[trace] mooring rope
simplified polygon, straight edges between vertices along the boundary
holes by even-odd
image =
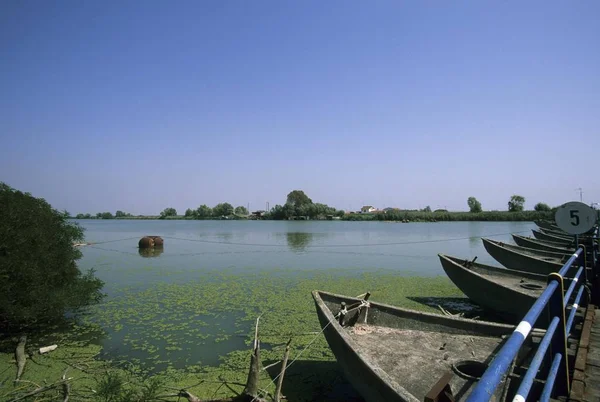
[[[432,243],[463,240],[478,239],[485,237],[494,237],[522,233],[528,233],[529,229],[525,231],[511,232],[503,233],[489,234],[478,236],[474,236],[451,238],[425,240],[402,242],[376,243],[352,244],[341,244],[319,245],[307,245],[305,249],[314,248],[330,248],[353,247],[389,246],[396,245],[406,245]],[[288,247],[288,245],[284,244],[252,243],[230,242],[195,239],[166,236],[162,236],[163,238],[168,239],[193,242],[212,244],[234,245],[241,246],[274,247]]]
[[[326,329],[333,321],[339,317],[339,313],[334,315],[333,319],[330,319],[327,324],[323,327],[321,331],[316,334],[313,338],[296,356],[289,364],[285,366],[286,370],[307,350]],[[281,375],[283,368],[280,372],[267,386],[268,387],[274,384]],[[255,402],[258,397],[259,396],[255,396],[251,402]],[[258,393],[264,392],[266,391],[262,390]]]

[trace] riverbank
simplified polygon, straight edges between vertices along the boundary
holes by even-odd
[[[455,212],[439,211],[429,212],[408,210],[404,211],[400,210],[384,213],[385,212],[367,213],[347,213],[338,220],[347,221],[372,221],[409,222],[451,222],[460,221],[485,222],[489,221],[504,222],[517,222],[541,220],[554,220],[554,212],[548,211],[523,211],[519,212],[497,211],[485,211],[477,213],[465,212]],[[259,220],[275,220],[266,215],[262,217],[230,215],[231,216],[221,217],[200,218],[181,216],[170,216],[166,217],[156,216],[133,216],[109,218],[112,220],[250,220],[254,219]],[[332,220],[325,216],[314,219],[309,219],[305,217],[298,217],[289,220],[315,220],[319,221]],[[91,217],[90,220],[103,220],[103,218]],[[82,219],[72,218],[79,220],[88,220]]]
[[[319,289],[355,296],[370,290],[373,300],[424,311],[440,312],[438,305],[452,312],[465,311],[477,315],[477,310],[446,277],[403,277],[387,272],[362,274],[344,270],[304,273],[301,278],[280,277],[269,274],[221,275],[220,281],[211,283],[208,276],[203,280],[185,284],[159,284],[142,292],[132,293],[125,290],[110,301],[96,308],[67,334],[56,334],[37,337],[31,333],[30,347],[51,343],[59,343],[59,348],[53,352],[35,357],[36,363],[29,360],[22,379],[37,384],[58,380],[67,369],[67,376],[74,379],[71,393],[93,396],[92,389],[98,393],[110,381],[135,394],[155,386],[161,394],[174,393],[166,387],[178,389],[186,388],[199,397],[209,399],[229,397],[242,390],[246,379],[255,318],[261,316],[259,331],[263,349],[261,358],[264,366],[281,361],[287,339],[292,339],[290,359],[299,358],[286,372],[283,390],[289,401],[329,400],[334,401],[361,401],[346,381],[322,334],[310,292]],[[0,358],[0,383],[5,384],[0,399],[16,389],[12,382],[16,369],[13,356],[15,342],[4,341]],[[218,348],[223,340],[237,337],[242,342],[236,349],[222,354],[216,364],[207,364],[193,354],[194,348]],[[122,340],[122,357],[112,356],[111,361],[107,361],[105,351],[91,339],[99,331]],[[277,364],[261,373],[260,388],[274,392],[273,380],[281,368]],[[215,317],[222,317],[229,330],[215,333],[211,329]],[[18,387],[36,388],[32,383],[22,383]],[[160,294],[160,309],[155,305]],[[225,380],[229,387],[222,385]],[[165,400],[178,400],[174,397]]]

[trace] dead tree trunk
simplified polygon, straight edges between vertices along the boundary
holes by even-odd
[[[243,394],[247,395],[253,398],[257,398],[259,390],[260,362],[260,342],[258,336],[258,327],[260,316],[259,316],[256,321],[254,342],[253,347],[251,358],[249,371],[245,389],[244,388]]]
[[[17,363],[17,372],[15,382],[19,381],[24,370],[25,365],[26,361],[25,346],[27,337],[24,335],[20,337],[19,342],[16,348],[15,354],[15,358]]]

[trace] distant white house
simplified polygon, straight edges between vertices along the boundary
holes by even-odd
[[[371,206],[363,206],[361,209],[360,213],[371,213],[376,211],[377,209],[375,207]]]

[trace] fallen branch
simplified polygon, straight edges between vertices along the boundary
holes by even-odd
[[[54,389],[60,385],[64,384],[66,382],[72,378],[68,378],[70,379],[62,379],[52,384],[42,387],[36,389],[28,393],[22,395],[10,401],[11,402],[17,402],[38,394],[41,393]]]

